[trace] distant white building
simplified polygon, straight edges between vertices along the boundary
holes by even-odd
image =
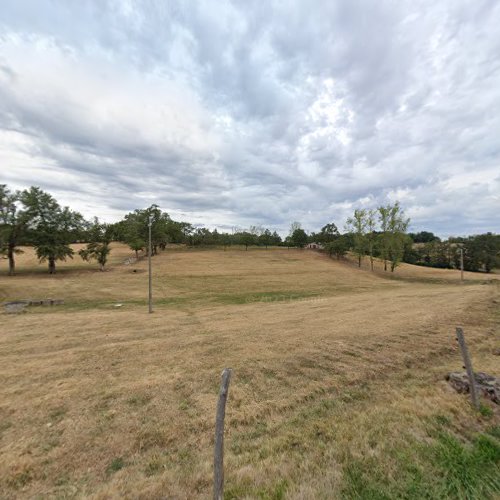
[[[322,249],[324,248],[322,244],[315,242],[314,242],[306,245],[305,248],[310,249]]]

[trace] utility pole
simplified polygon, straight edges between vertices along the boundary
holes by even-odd
[[[461,280],[462,284],[464,280],[464,266],[463,253],[463,249],[464,248],[460,247],[460,260],[461,276]]]
[[[151,262],[152,254],[152,240],[151,236],[152,228],[152,216],[150,216],[148,222],[149,243],[148,244],[148,257],[149,279],[149,313],[153,313],[152,294],[152,266]]]

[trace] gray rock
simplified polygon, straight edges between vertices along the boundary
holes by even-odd
[[[10,314],[24,312],[28,304],[24,301],[16,301],[14,302],[9,302],[4,304],[4,306],[5,312]]]
[[[481,372],[474,373],[475,385],[479,393],[497,404],[500,404],[500,378]],[[460,393],[468,393],[470,389],[469,383],[469,379],[466,372],[451,372],[446,375],[446,379],[455,390]]]

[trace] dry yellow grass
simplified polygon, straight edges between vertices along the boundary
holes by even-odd
[[[464,286],[453,282],[455,272],[438,270],[433,276],[418,269],[400,270],[419,280],[390,279],[340,263],[313,252],[281,249],[259,250],[168,251],[154,258],[155,314],[147,315],[147,261],[128,266],[120,264],[131,252],[116,244],[110,271],[102,273],[85,263],[71,262],[56,277],[37,273],[29,250],[19,260],[19,277],[1,277],[0,288],[3,299],[62,297],[68,304],[52,308],[32,308],[24,315],[1,315],[0,356],[0,419],[1,423],[0,490],[4,498],[34,497],[149,498],[205,498],[210,495],[214,411],[220,372],[227,365],[234,369],[227,411],[226,478],[228,497],[239,498],[340,498],[345,484],[345,471],[350,461],[361,456],[380,457],[388,475],[395,462],[386,456],[412,435],[425,442],[427,421],[440,414],[454,415],[456,425],[481,429],[486,426],[470,409],[465,397],[451,392],[442,379],[447,370],[461,366],[453,337],[455,324],[463,325],[477,363],[484,369],[498,369],[491,351],[498,342],[498,282],[481,285],[474,274]]]

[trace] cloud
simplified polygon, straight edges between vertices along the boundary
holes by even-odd
[[[414,230],[429,229],[442,235],[499,230],[500,193],[500,64],[499,5],[490,1],[402,2],[240,2],[173,2],[95,1],[53,4],[45,0],[5,1],[0,16],[0,181],[19,189],[35,183],[87,215],[116,220],[126,212],[155,202],[171,213],[200,224],[223,227],[262,224],[286,232],[291,220],[299,220],[311,231],[333,220],[340,226],[356,206],[371,207],[399,199],[411,217]]]

